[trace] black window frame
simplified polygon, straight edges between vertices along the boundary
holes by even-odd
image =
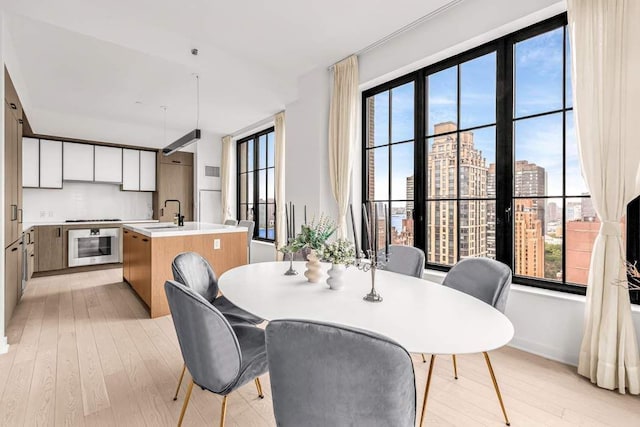
[[[427,154],[428,144],[426,100],[428,96],[425,90],[427,76],[474,59],[491,52],[496,51],[496,121],[495,125],[496,141],[496,195],[495,258],[514,268],[514,240],[512,208],[514,198],[514,150],[513,123],[526,117],[515,117],[513,52],[516,43],[561,27],[565,27],[564,33],[567,38],[567,14],[563,13],[428,66],[366,90],[362,92],[362,177],[362,202],[369,202],[368,169],[368,151],[373,148],[368,146],[368,130],[367,99],[374,96],[410,82],[414,82],[414,198],[413,202],[414,236],[414,246],[427,250]],[[569,293],[586,295],[587,286],[566,283],[566,250],[563,242],[562,282],[544,279],[514,275],[514,283]],[[627,208],[626,236],[627,258],[631,263],[640,259],[640,198],[630,203]],[[559,196],[532,196],[528,198],[562,199],[563,203],[562,225],[564,237],[566,228],[566,209],[563,201],[581,197],[567,194],[563,183],[563,194]],[[563,165],[566,159],[566,112],[573,110],[573,106],[567,107],[566,98],[566,87],[563,87],[563,106],[558,111],[563,113]],[[425,259],[425,268],[447,272],[451,266],[430,263]],[[632,303],[640,304],[640,291],[630,291]],[[472,198],[460,198],[460,189],[458,184],[458,211],[460,200],[475,200]],[[550,112],[528,115],[527,118],[546,115]],[[563,78],[567,73],[565,56],[563,70]],[[391,174],[391,156],[389,156],[389,174]],[[391,177],[389,176],[389,193],[391,193]],[[567,170],[563,166],[563,182]],[[466,129],[456,129],[458,135]],[[486,127],[482,124],[469,129]],[[458,217],[458,230],[459,234],[460,221]],[[458,98],[460,82],[458,77]]]
[[[276,234],[275,225],[276,199],[275,201],[275,178],[273,189],[274,199],[273,203],[268,203],[269,189],[269,170],[273,170],[274,176],[275,177],[275,160],[273,165],[269,166],[268,161],[270,152],[268,143],[269,139],[268,135],[271,134],[274,141],[274,152],[275,150],[275,127],[270,127],[238,140],[236,146],[236,177],[237,181],[236,188],[236,209],[238,221],[242,218],[241,213],[242,205],[247,205],[247,212],[246,217],[251,211],[251,218],[255,223],[252,239],[270,243],[274,243]],[[242,203],[241,198],[241,175],[249,173],[251,171],[253,178],[253,186],[252,203]],[[242,172],[241,168],[242,154],[242,148],[243,144],[247,144],[253,142],[252,148],[253,164],[249,166],[247,158],[247,171]],[[266,211],[266,237],[260,236],[260,219],[254,212],[261,213],[259,205],[263,205]],[[260,176],[259,172],[264,170],[266,178],[264,184],[267,199],[264,203],[259,202],[260,184]],[[264,167],[260,167],[260,158],[259,139],[264,136],[265,138],[265,151],[266,157]],[[269,217],[269,206],[272,205],[272,209],[273,227],[268,227]],[[269,239],[269,229],[273,229],[273,239]],[[247,179],[247,193],[249,183]]]

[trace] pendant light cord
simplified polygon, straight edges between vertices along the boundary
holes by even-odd
[[[163,115],[163,143],[167,144],[166,143],[166,116],[167,106],[161,106],[164,112]]]
[[[199,75],[195,73],[196,81],[196,90],[197,110],[196,129],[199,129],[200,106],[200,102],[199,83]]]

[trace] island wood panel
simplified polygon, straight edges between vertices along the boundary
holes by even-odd
[[[247,263],[247,247],[246,232],[191,235],[171,237],[150,238],[138,233],[128,231],[131,238],[130,243],[125,244],[124,269],[125,279],[147,305],[152,318],[169,314],[169,308],[164,289],[164,283],[168,280],[173,280],[171,264],[175,256],[183,252],[192,251],[200,254],[208,260],[218,277],[225,272],[230,269]],[[220,249],[213,249],[215,239],[220,239]]]

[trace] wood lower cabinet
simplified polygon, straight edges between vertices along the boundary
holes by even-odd
[[[22,248],[21,241],[17,241],[5,249],[5,299],[5,326],[8,325],[17,304],[20,299],[22,291]]]
[[[63,230],[63,226],[38,226],[35,234],[37,242],[36,249],[36,267],[38,272],[42,272],[55,270],[59,270],[65,268],[64,261],[64,251]]]
[[[168,280],[173,280],[171,265],[175,256],[186,251],[192,251],[200,254],[207,259],[218,276],[230,269],[247,263],[247,248],[246,232],[193,235],[150,238],[141,234],[125,229],[124,238],[124,257],[123,274],[124,278],[149,308],[151,318],[169,314],[169,309],[163,284]],[[214,249],[214,240],[220,240],[220,249]]]

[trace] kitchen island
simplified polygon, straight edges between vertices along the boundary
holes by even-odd
[[[198,253],[208,260],[218,277],[226,271],[237,266],[247,264],[247,228],[195,222],[187,222],[182,226],[177,226],[172,223],[132,224],[123,224],[123,278],[133,289],[148,307],[152,319],[169,314],[169,309],[164,289],[165,280],[173,280],[171,264],[175,256],[180,253],[190,251]]]

